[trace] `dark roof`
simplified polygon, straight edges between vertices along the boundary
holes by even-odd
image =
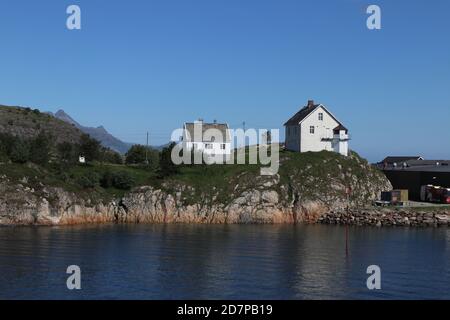
[[[409,160],[419,160],[423,158],[420,156],[389,156],[382,160],[382,163],[400,163],[405,162]]]
[[[337,131],[346,130],[344,131],[348,132],[348,129],[341,124],[340,124],[335,128],[332,130]]]
[[[343,124],[338,120],[328,111],[326,107],[321,104],[316,104],[311,100],[309,100],[307,105],[305,106],[293,116],[285,123],[284,122],[284,126],[291,125],[297,125],[316,109],[317,107],[322,106],[322,107],[339,125]]]
[[[304,119],[320,105],[316,104],[311,106],[306,106],[304,107],[288,120],[284,125],[284,126],[289,125],[297,125]]]
[[[194,129],[198,126],[198,130],[202,129],[202,137],[204,137],[205,132],[210,129],[215,129],[220,132],[222,136],[222,140],[215,140],[217,142],[230,142],[230,134],[229,129],[227,124],[219,123],[211,123],[197,122],[192,123],[185,123],[185,129],[189,134],[189,136],[185,138],[187,142],[188,141],[194,141]],[[210,137],[206,137],[201,141],[197,142],[213,142],[213,139],[209,139]],[[213,135],[214,135],[214,132],[209,132]],[[216,137],[211,137],[213,138],[218,138]]]

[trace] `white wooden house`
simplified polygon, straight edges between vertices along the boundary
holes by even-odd
[[[184,150],[197,151],[213,156],[222,156],[225,160],[231,153],[231,137],[228,125],[229,124],[213,122],[215,123],[206,123],[201,120],[190,123],[185,123],[183,127],[183,134],[182,138]]]
[[[318,152],[324,150],[337,152],[347,157],[349,150],[348,145],[349,137],[348,130],[323,104],[315,104],[313,100],[309,100],[307,105],[300,110],[285,123],[285,145],[286,149],[298,152],[309,152],[307,151]]]

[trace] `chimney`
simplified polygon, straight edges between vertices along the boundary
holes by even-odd
[[[314,107],[314,100],[308,100],[308,102],[307,107],[310,108]]]

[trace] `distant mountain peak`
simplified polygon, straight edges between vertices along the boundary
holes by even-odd
[[[76,126],[77,126],[80,130],[82,126],[66,113],[64,110],[60,109],[53,115],[57,118],[64,121],[75,125]]]
[[[102,145],[116,151],[120,153],[126,153],[131,146],[131,144],[122,141],[112,135],[101,125],[95,128],[93,127],[86,127],[81,125],[63,110],[61,109],[54,114],[55,118],[57,118],[61,120],[74,125],[83,132],[90,135],[93,138],[101,142]]]

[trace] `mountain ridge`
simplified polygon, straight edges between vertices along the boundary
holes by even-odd
[[[106,130],[103,125],[96,127],[90,127],[84,126],[75,120],[61,108],[55,113],[49,113],[56,118],[73,125],[83,132],[90,135],[93,138],[99,141],[102,145],[120,153],[124,154],[131,148],[132,144],[130,143],[124,142],[119,139],[115,137]]]

